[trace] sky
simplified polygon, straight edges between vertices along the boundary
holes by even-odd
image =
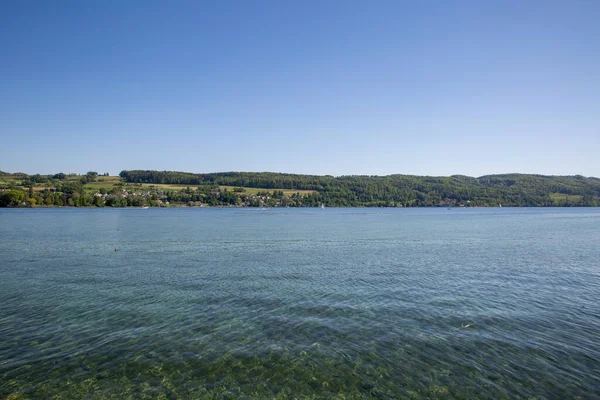
[[[511,172],[600,177],[600,0],[451,1],[333,1],[234,1],[17,1],[0,1],[0,171],[49,174],[94,172],[115,174],[126,169],[147,169],[195,172],[265,171],[327,175],[480,175]]]

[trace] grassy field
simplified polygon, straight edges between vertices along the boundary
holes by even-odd
[[[112,182],[114,183],[121,182],[121,178],[118,176],[98,176],[97,179],[98,182]]]
[[[14,181],[9,180],[1,178],[0,178],[0,187],[8,186],[12,183],[16,182]]]
[[[290,195],[294,193],[299,193],[302,195],[307,195],[315,192],[311,190],[308,190],[275,189],[256,188],[243,187],[246,191],[242,193],[249,194],[255,194],[259,192],[264,192],[283,191],[285,195]],[[195,190],[197,186],[196,185],[174,184],[148,184],[144,183],[141,188],[153,189],[180,190],[185,189],[189,187],[193,190]],[[218,187],[222,190],[234,191],[235,186],[229,186],[223,185]]]
[[[89,182],[84,185],[84,191],[95,193],[102,189],[109,190],[115,188],[120,183],[122,188],[129,191],[154,190],[183,190],[189,187],[193,190],[197,189],[197,185],[178,184],[154,184],[144,183],[140,186],[127,185],[119,176],[98,176],[96,182]],[[297,193],[304,196],[317,192],[312,190],[300,190],[277,188],[273,189],[244,187],[245,191],[241,193],[253,195],[259,192],[268,192],[281,191],[288,196]],[[0,187],[7,186],[11,184],[18,186],[22,183],[20,179],[12,179],[8,177],[0,177]],[[222,190],[232,191],[236,187],[223,185],[218,187]],[[43,183],[38,186],[34,186],[34,190],[39,191],[43,191],[46,187]],[[81,176],[69,176],[66,180],[73,181],[81,179]],[[22,186],[21,189],[28,189]]]
[[[279,191],[283,191],[285,195],[289,196],[295,193],[299,193],[304,196],[311,194],[316,192],[312,190],[305,190],[283,189],[272,189],[256,188],[252,188],[244,187],[245,191],[242,193],[249,194],[255,194],[259,192],[263,192],[268,191],[268,192]],[[226,189],[232,192],[235,186],[219,186],[222,191]]]
[[[195,190],[197,186],[193,185],[183,184],[150,184],[144,183],[143,182],[142,187],[148,189],[148,188],[153,189],[179,190],[186,189],[189,187],[193,190]]]
[[[552,199],[554,203],[561,204],[561,205],[567,202],[571,203],[580,201],[582,197],[581,195],[570,195],[558,193],[551,193],[550,196]]]
[[[92,182],[86,183],[83,188],[87,191],[92,191],[96,192],[103,188],[108,190],[114,188],[116,183],[120,182],[118,181],[102,181],[98,182]]]
[[[128,190],[128,191],[160,189],[173,190],[179,190],[186,189],[188,186],[195,190],[195,186],[191,185],[169,184],[150,184],[144,183],[140,186],[129,185],[121,180],[119,177],[98,177],[101,178],[114,178],[112,179],[102,179],[96,182],[89,182],[84,185],[84,189],[90,191],[97,191],[103,188],[108,190],[117,187],[117,184],[121,183],[122,184],[121,188]]]
[[[97,182],[91,182],[84,185],[85,191],[98,191],[102,188],[109,190],[115,187],[118,182],[123,183],[122,189],[131,190],[183,190],[189,187],[193,190],[198,186],[194,185],[180,184],[154,184],[144,183],[140,186],[136,186],[128,185],[120,180],[118,177],[99,177],[102,178],[114,178],[112,179],[103,179]],[[245,191],[244,194],[256,194],[259,192],[264,192],[283,191],[285,195],[289,196],[295,193],[299,193],[304,196],[314,193],[316,191],[308,190],[276,189],[252,188],[244,187]],[[234,191],[235,186],[218,186],[222,190]]]
[[[17,179],[7,176],[4,176],[0,177],[0,187],[3,186],[8,186],[12,184],[17,186],[21,185],[22,182],[21,179]]]

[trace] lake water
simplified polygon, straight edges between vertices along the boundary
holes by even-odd
[[[69,209],[0,209],[0,398],[107,398],[333,398],[592,398],[600,398],[600,209],[474,209]]]

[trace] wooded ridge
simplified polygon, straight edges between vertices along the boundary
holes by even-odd
[[[600,179],[580,176],[550,176],[526,174],[506,174],[481,176],[477,178],[460,175],[445,177],[419,176],[410,175],[364,176],[357,175],[336,177],[263,172],[258,173],[246,172],[233,172],[196,174],[184,172],[128,170],[120,172],[120,176],[127,182],[159,183],[201,185],[221,185],[270,189],[315,190],[315,194],[306,199],[305,205],[316,206],[323,202],[332,206],[433,206],[444,204],[471,206],[598,206],[600,202]]]
[[[330,207],[386,206],[391,207],[447,206],[600,206],[600,178],[579,176],[550,176],[527,174],[504,174],[475,177],[456,175],[445,177],[402,175],[373,176],[357,175],[339,177],[265,172],[194,173],[171,171],[137,170],[124,170],[116,177],[89,172],[85,175],[70,174],[36,175],[0,173],[0,206],[54,205],[75,206],[158,206],[189,205],[212,206],[268,206],[315,207],[324,204]]]

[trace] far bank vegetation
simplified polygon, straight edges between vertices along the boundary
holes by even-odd
[[[116,177],[91,171],[83,175],[59,173],[48,175],[0,172],[0,207],[72,206],[119,207],[227,206],[250,207],[317,207],[324,204],[330,207],[419,207],[450,206],[459,207],[492,206],[540,207],[555,206],[600,206],[600,179],[580,176],[552,176],[517,174],[491,175],[476,178],[459,175],[440,177],[401,175],[375,176],[323,176],[276,173],[233,172],[202,174],[168,171],[126,170]]]

